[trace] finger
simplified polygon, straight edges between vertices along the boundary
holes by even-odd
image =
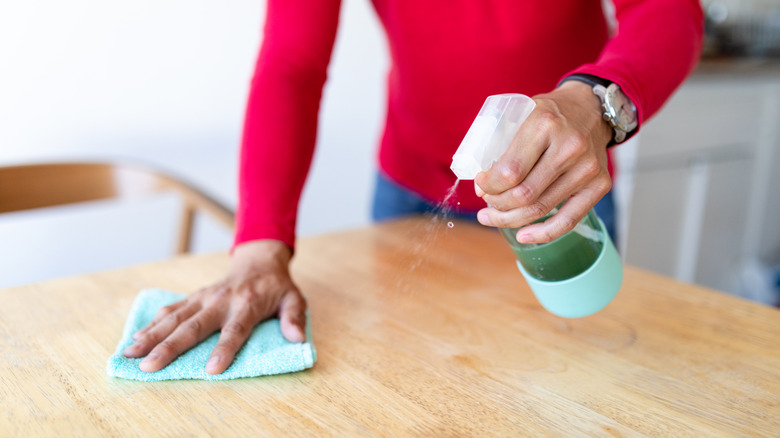
[[[552,241],[572,230],[585,216],[593,205],[589,199],[585,196],[572,196],[561,208],[558,212],[544,222],[530,225],[519,230],[517,238],[520,243],[544,243]]]
[[[499,210],[491,205],[477,212],[477,218],[480,223],[486,226],[492,226],[502,228],[517,228],[522,227],[542,218],[550,213],[562,202],[567,198],[568,194],[574,190],[572,174],[568,173],[561,176],[550,185],[545,192],[534,201],[527,205],[522,206],[504,211]]]
[[[208,308],[196,314],[180,324],[166,339],[155,346],[151,351],[139,364],[139,368],[145,372],[154,372],[163,368],[169,364],[180,355],[199,343],[213,333],[219,328],[219,317],[215,308]]]
[[[486,226],[491,226],[501,228],[518,228],[523,227],[549,214],[556,207],[556,203],[547,201],[547,199],[558,199],[551,196],[543,195],[540,199],[530,205],[513,209],[506,211],[500,211],[490,206],[477,212],[477,218],[480,223]],[[559,203],[563,201],[566,198],[561,198]]]
[[[279,317],[281,330],[284,337],[291,342],[297,343],[305,341],[306,309],[306,302],[302,295],[297,291],[291,291],[284,296],[280,304]]]
[[[540,116],[538,111],[534,111],[520,127],[508,149],[490,169],[477,175],[475,181],[481,190],[488,194],[500,194],[521,183],[532,169],[539,158],[549,145],[548,126],[548,117]]]
[[[154,318],[146,327],[140,330],[133,334],[133,339],[137,340],[141,337],[153,327],[162,319],[172,313],[176,311],[182,307],[187,304],[187,300],[185,299],[159,309]]]
[[[540,196],[568,169],[550,154],[544,153],[534,167],[521,183],[499,194],[486,194],[483,198],[488,205],[497,210],[502,211],[506,211],[530,205],[537,201]]]
[[[530,225],[519,230],[517,237],[519,242],[524,243],[532,243],[530,242],[543,243],[550,242],[571,231],[578,224],[600,199],[603,195],[600,190],[585,190],[570,197],[557,213],[542,223]]]
[[[501,210],[490,202],[487,203],[490,207],[479,211],[477,217],[479,222],[487,226],[495,226],[505,228],[518,228],[542,218],[574,193],[578,193],[581,200],[584,195],[586,200],[593,202],[592,206],[611,189],[611,180],[605,167],[601,166],[600,162],[594,160],[574,167],[561,175],[546,188],[544,192],[531,203],[511,209]],[[542,243],[534,238],[533,242]],[[507,202],[505,199],[498,202]],[[533,176],[529,175],[529,179]]]
[[[230,320],[223,327],[218,341],[206,365],[206,372],[213,375],[221,373],[227,369],[233,361],[235,355],[249,337],[253,328],[259,320],[252,316],[252,312],[246,309],[242,309]]]
[[[475,193],[478,197],[482,198],[481,197],[485,196],[486,193],[481,189],[475,179],[474,185]]]
[[[200,310],[200,304],[197,302],[189,302],[171,313],[159,311],[157,315],[164,315],[155,325],[151,327],[135,341],[135,343],[127,347],[122,353],[127,357],[139,357],[147,355],[154,347],[168,337],[181,323],[189,318]]]

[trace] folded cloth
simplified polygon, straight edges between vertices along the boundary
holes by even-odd
[[[158,289],[148,289],[141,291],[134,301],[120,340],[113,355],[108,359],[107,372],[109,376],[142,381],[153,381],[187,379],[221,380],[277,374],[299,371],[312,367],[316,357],[316,352],[311,342],[299,343],[291,343],[283,337],[278,319],[267,320],[254,328],[248,341],[236,355],[230,367],[221,374],[213,375],[205,373],[205,365],[219,337],[219,333],[214,334],[177,358],[164,369],[149,374],[139,369],[140,358],[127,358],[122,353],[124,349],[133,343],[132,335],[149,324],[160,308],[183,299],[184,295],[174,293]],[[307,321],[306,339],[311,340],[310,326]]]

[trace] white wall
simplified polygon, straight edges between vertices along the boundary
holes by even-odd
[[[179,174],[231,206],[235,206],[236,162],[245,98],[261,34],[265,3],[260,1],[236,0],[229,2],[186,1],[182,0],[118,2],[101,0],[36,0],[5,3],[0,18],[0,165],[59,159],[123,159],[147,162]],[[372,187],[375,149],[384,112],[384,76],[387,64],[383,35],[368,1],[346,0],[342,12],[342,20],[321,113],[320,144],[302,202],[299,226],[301,236],[368,224],[368,203]],[[137,263],[167,257],[172,243],[171,231],[176,219],[176,203],[170,198],[137,204],[104,203],[84,209],[57,209],[51,214],[18,213],[0,217],[0,287]],[[200,222],[195,249],[200,252],[227,249],[231,241],[231,235],[214,224]]]

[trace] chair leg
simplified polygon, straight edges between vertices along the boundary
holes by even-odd
[[[176,249],[176,254],[185,254],[191,251],[192,236],[195,210],[189,203],[184,203],[181,215],[178,238]]]

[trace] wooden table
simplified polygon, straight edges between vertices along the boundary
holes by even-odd
[[[114,349],[133,298],[141,288],[160,287],[187,293],[225,274],[229,260],[226,254],[179,258],[154,264],[0,290],[0,436],[185,436],[281,436],[561,436],[780,436],[780,311],[627,267],[623,289],[608,309],[585,319],[565,320],[542,310],[514,265],[512,253],[495,231],[460,222],[451,228],[425,218],[301,240],[293,268],[298,283],[308,297],[318,360],[312,370],[293,374],[219,382],[189,381],[146,383],[106,377],[105,361]]]

